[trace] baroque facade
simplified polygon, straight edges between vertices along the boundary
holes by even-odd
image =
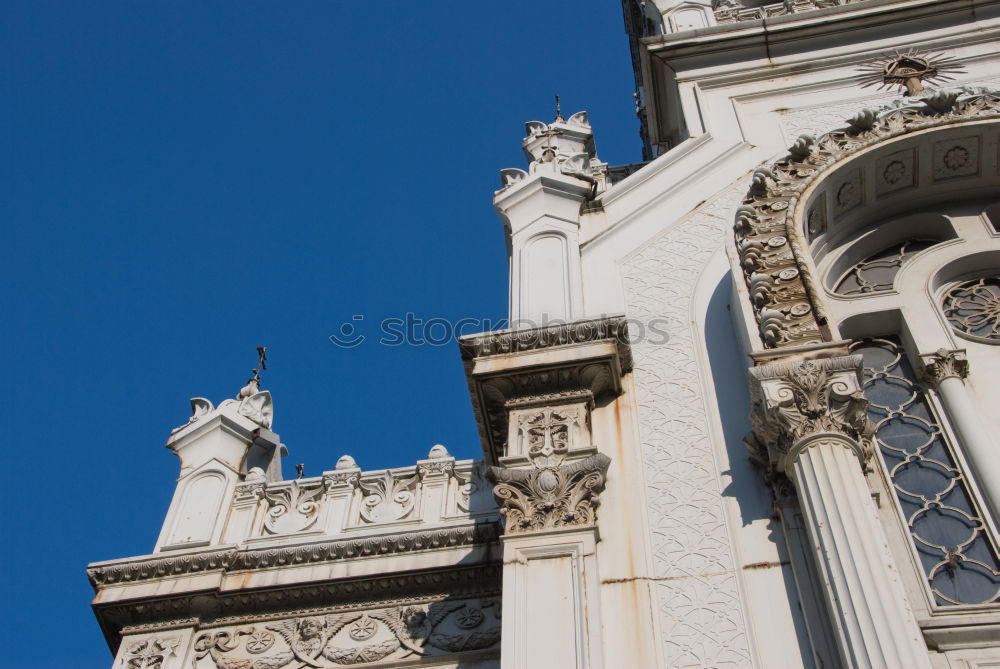
[[[152,554],[92,564],[93,606],[119,668],[296,669],[356,665],[378,667],[908,667],[963,668],[1000,666],[1000,348],[1000,4],[998,0],[622,0],[633,59],[644,161],[620,167],[601,162],[586,112],[525,125],[526,168],[504,168],[494,199],[510,248],[510,329],[462,338],[459,347],[483,449],[482,459],[459,461],[438,445],[413,465],[365,473],[346,455],[320,477],[282,479],[284,449],[272,426],[272,397],[253,379],[231,400],[192,399],[192,415],[166,442],[181,460],[180,479]]]

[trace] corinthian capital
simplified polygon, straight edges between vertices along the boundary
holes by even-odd
[[[923,371],[927,380],[935,384],[939,383],[947,378],[954,377],[961,379],[967,378],[969,371],[969,364],[964,349],[956,350],[942,349],[937,350],[934,354],[922,355]]]
[[[866,413],[868,402],[863,396],[861,383],[862,355],[851,355],[812,360],[772,363],[751,368],[752,421],[757,445],[776,470],[788,472],[797,455],[819,436],[833,437],[852,448],[863,463],[867,460],[869,450],[866,445],[870,435],[870,425]]]
[[[571,526],[588,526],[596,524],[596,509],[599,503],[599,495],[604,487],[610,458],[603,454],[597,454],[574,462],[553,466],[536,459],[532,469],[496,467],[489,467],[488,476],[495,486],[493,491],[505,520],[505,534],[518,534]]]

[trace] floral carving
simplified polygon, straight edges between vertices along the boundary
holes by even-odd
[[[336,666],[374,663],[384,659],[397,660],[410,657],[435,656],[489,648],[499,642],[501,629],[499,601],[491,599],[474,601],[444,601],[432,603],[335,614],[314,615],[203,633],[194,641],[195,661],[211,661],[217,669],[278,669],[307,666],[316,669],[329,669]]]
[[[510,535],[568,526],[595,525],[599,494],[604,488],[606,472],[611,459],[603,454],[597,454],[578,461],[561,465],[537,465],[531,469],[489,467],[488,476],[494,483],[494,495],[501,507],[501,513],[505,519],[505,532]]]
[[[746,196],[736,213],[735,240],[763,343],[770,348],[823,342],[820,326],[824,319],[816,295],[813,278],[800,260],[804,255],[799,242],[803,234],[821,234],[826,226],[811,221],[809,230],[799,231],[788,212],[794,210],[800,194],[830,168],[841,163],[852,154],[883,141],[906,133],[933,127],[1000,117],[1000,93],[975,89],[958,89],[949,91],[935,91],[920,99],[910,99],[876,110],[863,110],[848,121],[846,127],[817,137],[801,136],[789,150],[789,155],[773,164],[755,171]],[[887,191],[909,185],[913,174],[912,159],[895,153],[882,167],[879,175]],[[799,274],[779,291],[772,288],[773,275],[792,268]],[[964,164],[961,152],[954,152],[948,160],[954,165]],[[845,194],[842,206],[854,201]],[[787,245],[775,243],[778,238],[789,240]]]
[[[129,647],[124,659],[126,669],[162,669],[167,658],[175,655],[179,640],[175,638],[161,638],[153,637],[134,644]]]
[[[325,487],[322,481],[314,481],[307,483],[294,480],[286,486],[268,488],[262,493],[270,508],[264,517],[263,529],[265,533],[274,535],[295,533],[305,531],[313,527],[318,519],[320,508],[320,501],[325,491]]]
[[[861,389],[860,376],[862,361],[860,354],[822,359],[774,363],[751,368],[753,412],[755,438],[750,441],[752,452],[758,459],[763,459],[765,448],[771,463],[780,471],[787,471],[807,437],[818,434],[837,433],[856,446],[863,462],[870,456],[871,425],[867,417],[867,402]]]
[[[361,507],[361,518],[368,523],[389,522],[405,518],[413,510],[416,499],[415,491],[418,481],[418,475],[401,476],[393,474],[391,470],[386,470],[381,477],[373,479],[360,481],[359,486],[365,495]]]
[[[954,377],[961,379],[967,378],[969,371],[969,364],[964,350],[953,350],[939,349],[935,354],[927,356],[921,356],[924,364],[924,376],[934,383],[939,383],[947,378]]]

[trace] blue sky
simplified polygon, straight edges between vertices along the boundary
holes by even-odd
[[[90,561],[149,553],[171,496],[179,465],[163,445],[170,430],[188,418],[187,398],[201,395],[217,402],[238,392],[255,362],[257,344],[270,347],[264,385],[275,397],[275,428],[289,448],[286,477],[300,461],[315,476],[348,452],[366,469],[411,464],[439,441],[459,457],[476,457],[479,445],[456,345],[386,347],[376,343],[378,321],[412,312],[419,318],[505,317],[507,270],[502,229],[490,202],[503,167],[525,167],[519,144],[525,120],[551,120],[555,92],[562,96],[564,113],[589,109],[601,158],[613,164],[640,160],[627,41],[618,0],[473,2],[166,1],[5,0],[0,16],[0,210],[4,316],[2,382],[7,468],[3,591],[3,667],[109,667],[111,658],[92,615],[85,566]],[[354,349],[338,348],[327,338],[354,316],[367,341]]]

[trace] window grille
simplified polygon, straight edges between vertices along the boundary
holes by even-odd
[[[841,279],[838,283],[835,292],[845,296],[863,295],[892,289],[895,277],[905,263],[914,255],[937,243],[937,240],[921,239],[912,239],[900,242],[882,250],[854,264]]]
[[[1000,603],[1000,562],[996,545],[986,529],[983,518],[939,424],[896,338],[864,339],[851,347],[864,358],[864,393],[870,404],[868,414],[875,427],[875,441],[888,474],[925,575],[937,604],[946,605]]]
[[[953,328],[971,338],[992,343],[1000,342],[1000,278],[988,277],[955,284],[945,293],[942,306],[946,317]]]

